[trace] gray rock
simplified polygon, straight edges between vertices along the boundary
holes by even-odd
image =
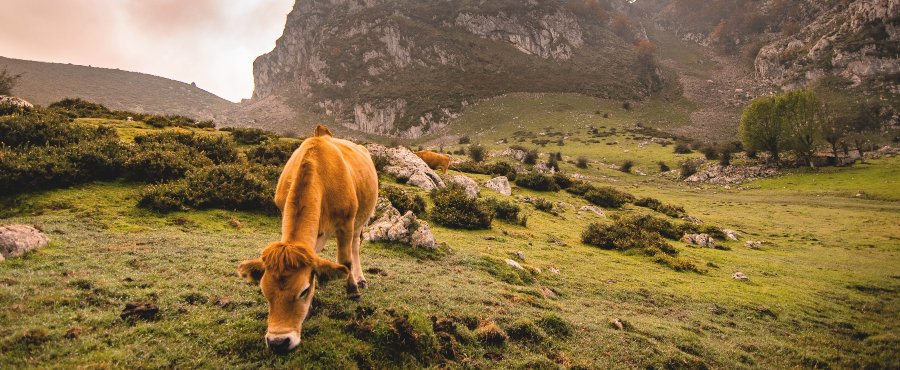
[[[15,224],[13,225],[0,226],[0,254],[4,259],[21,256],[31,250],[44,247],[48,245],[50,241],[47,236],[35,228],[28,225]]]
[[[710,236],[707,234],[684,234],[682,241],[686,243],[708,248],[715,248],[717,245],[716,241]]]
[[[561,271],[557,268],[552,266],[548,268],[548,271],[554,274],[559,274],[560,272]]]
[[[12,106],[17,107],[21,109],[29,109],[34,108],[32,104],[25,100],[17,97],[12,96],[0,95],[0,106]]]
[[[525,270],[523,266],[514,260],[508,259],[503,260],[510,266],[520,270]]]
[[[525,157],[526,156],[526,152],[522,150],[510,148],[507,148],[499,155],[509,157],[521,162]]]
[[[477,198],[480,189],[477,183],[473,180],[467,176],[463,175],[454,175],[448,178],[448,182],[460,185],[465,189],[467,195],[471,198]]]
[[[732,278],[741,281],[749,281],[749,277],[745,274],[741,272],[735,272],[732,276]]]
[[[425,248],[431,250],[435,248],[435,239],[427,222],[418,220],[414,213],[409,211],[402,215],[384,198],[380,198],[376,207],[376,214],[378,218],[371,222],[367,231],[363,232],[363,238],[368,241],[385,241],[398,243],[411,246],[417,248]]]
[[[520,251],[515,251],[511,253],[514,255],[518,258],[518,259],[523,261],[525,260],[525,256],[524,252]]]
[[[385,172],[399,179],[406,179],[407,184],[429,190],[437,188],[441,188],[445,186],[443,180],[422,160],[407,148],[403,147],[387,148],[383,145],[371,143],[365,146],[373,157],[380,156],[388,159],[388,163],[384,168]]]
[[[546,298],[554,299],[558,298],[558,294],[552,289],[547,287],[540,287],[540,293]]]
[[[499,176],[485,182],[484,185],[487,188],[495,191],[503,195],[507,196],[511,195],[511,186],[507,177],[503,176]]]
[[[760,249],[762,244],[762,241],[747,241],[745,244],[746,247],[752,249]]]
[[[592,205],[586,205],[581,207],[580,206],[580,211],[587,211],[592,212],[602,217],[606,217],[604,211],[600,208],[596,206]]]
[[[728,239],[734,241],[739,240],[740,235],[741,234],[734,230],[723,230],[723,231]]]

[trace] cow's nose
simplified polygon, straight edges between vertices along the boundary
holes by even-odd
[[[275,352],[286,352],[290,349],[291,341],[289,337],[286,336],[284,337],[266,338],[267,346],[269,349]]]

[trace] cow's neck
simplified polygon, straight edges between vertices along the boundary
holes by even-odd
[[[311,248],[315,246],[319,230],[322,206],[323,194],[322,182],[314,168],[304,168],[299,175],[288,194],[282,214],[282,242],[289,244],[306,246]]]

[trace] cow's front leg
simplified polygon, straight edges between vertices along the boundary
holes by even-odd
[[[337,236],[338,262],[348,268],[350,272],[347,277],[346,287],[348,298],[354,300],[358,300],[362,297],[353,273],[354,269],[352,246],[354,237],[352,227],[342,229],[337,232]]]

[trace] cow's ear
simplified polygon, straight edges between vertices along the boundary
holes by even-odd
[[[245,279],[250,283],[258,284],[262,277],[265,271],[265,267],[261,259],[257,258],[257,259],[248,260],[244,261],[239,264],[237,269],[239,276]]]
[[[315,128],[314,132],[314,136],[333,136],[329,129],[325,126],[320,124]]]
[[[332,279],[346,277],[349,273],[349,269],[345,266],[335,263],[323,258],[317,258],[315,264],[315,270],[318,276],[319,282],[326,282]]]

